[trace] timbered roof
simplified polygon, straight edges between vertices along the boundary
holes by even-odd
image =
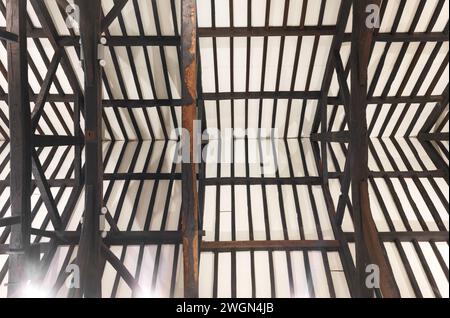
[[[201,68],[201,88],[200,99],[204,101],[207,127],[231,127],[233,119],[236,127],[277,127],[279,137],[307,137],[318,130],[313,124],[332,40],[336,30],[340,0],[321,1],[281,0],[270,1],[270,7],[263,1],[198,0],[198,30]],[[107,44],[104,54],[105,64],[103,77],[105,140],[136,140],[177,138],[172,129],[180,126],[181,85],[180,74],[180,0],[158,1],[125,1],[119,15],[111,21],[105,33]],[[444,128],[439,126],[448,111],[448,101],[448,18],[447,1],[392,0],[383,2],[380,28],[375,36],[368,70],[369,86],[368,124],[371,137],[417,136],[422,128],[432,131]],[[67,27],[65,10],[61,4],[67,1],[44,1],[51,21],[43,21],[36,15],[35,6],[28,5],[29,24],[33,31],[29,41],[30,85],[33,94],[37,95],[53,56],[54,49],[48,35],[46,23],[50,23],[55,41],[63,46],[75,76],[82,87],[83,72],[79,58],[79,31]],[[45,114],[39,124],[42,133],[68,135],[72,133],[71,121],[73,90],[62,65],[56,71],[56,80],[51,87]],[[346,125],[337,75],[334,71],[328,94],[330,128],[334,131],[344,130]],[[7,112],[6,48],[4,43],[0,47],[1,82],[2,137],[8,139]],[[351,23],[349,19],[340,51],[344,76],[348,81]],[[434,108],[444,108],[442,116],[428,127],[423,126]],[[102,5],[105,16],[114,6],[113,0],[103,0]],[[247,106],[254,116],[250,116],[245,126],[245,110]],[[4,17],[0,17],[0,25],[5,25]],[[3,15],[6,7],[1,5]]]
[[[199,296],[207,297],[355,297],[353,286],[358,250],[358,211],[349,192],[352,130],[348,118],[352,84],[352,15],[349,0],[197,0],[198,87],[197,112],[203,129],[208,129],[208,160],[197,165],[200,221]],[[174,162],[183,107],[192,103],[183,93],[182,0],[101,0],[102,11],[101,30],[106,43],[102,58],[103,126],[103,188],[108,236],[102,241],[102,297],[183,297],[182,196],[183,165]],[[370,45],[367,70],[368,194],[374,229],[400,297],[448,297],[449,169],[449,79],[449,0],[383,0],[380,7],[380,28],[375,28]],[[38,283],[43,284],[47,296],[75,296],[66,286],[66,266],[78,260],[85,189],[77,184],[77,169],[85,165],[85,152],[78,146],[77,118],[83,131],[85,119],[76,117],[85,79],[79,29],[68,27],[66,7],[74,0],[27,0],[28,73],[31,109],[41,102],[45,108],[37,124],[35,143],[40,178],[33,177],[31,203],[31,242],[40,248]],[[6,2],[0,2],[0,214],[0,296],[6,298],[11,224],[9,97],[6,27]],[[61,215],[62,233],[56,233],[50,209]],[[225,138],[226,128],[235,128],[232,138]],[[329,175],[323,185],[324,171]],[[386,296],[377,289],[376,296]]]

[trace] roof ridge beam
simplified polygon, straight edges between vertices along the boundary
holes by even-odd
[[[349,154],[351,173],[351,189],[353,208],[353,219],[355,231],[356,259],[356,273],[354,281],[355,297],[371,297],[374,290],[369,290],[365,283],[366,279],[366,266],[370,263],[378,266],[380,277],[380,290],[383,296],[389,298],[393,297],[398,298],[400,294],[388,262],[385,256],[371,212],[369,199],[368,184],[369,171],[368,164],[369,143],[366,114],[368,79],[367,72],[370,56],[370,49],[374,30],[369,28],[366,24],[366,9],[368,5],[380,5],[381,0],[353,0],[353,17],[351,55],[351,90],[350,119],[349,128],[351,137]]]
[[[100,234],[100,216],[103,205],[103,171],[102,148],[102,87],[101,83],[102,71],[99,61],[98,51],[101,32],[100,24],[102,11],[100,1],[77,1],[80,8],[80,32],[83,50],[84,82],[85,144],[85,205],[77,261],[80,268],[80,285],[81,296],[89,298],[96,298],[101,297],[101,260],[100,253],[102,241]]]
[[[197,66],[197,23],[196,0],[182,0],[182,28],[181,32],[182,38],[181,52],[182,56],[183,97],[192,101],[189,105],[185,105],[182,109],[182,126],[185,130],[182,135],[183,145],[189,147],[189,162],[182,162],[182,221],[183,243],[184,285],[184,297],[191,298],[197,298],[199,294],[199,239],[198,235],[199,231],[198,199],[197,186],[197,181],[194,148],[194,122],[197,118],[197,75],[198,71]]]

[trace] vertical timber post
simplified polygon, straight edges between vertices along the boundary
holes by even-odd
[[[367,126],[366,112],[368,79],[367,72],[370,56],[370,48],[372,43],[373,31],[366,23],[368,5],[380,5],[381,0],[353,0],[353,18],[351,50],[351,83],[350,120],[350,163],[352,195],[355,234],[356,254],[356,272],[354,286],[356,297],[369,297],[374,296],[366,285],[366,266],[370,263],[378,266],[380,275],[380,290],[383,297],[399,297],[400,295],[382,247],[374,221],[371,214],[368,187],[368,144],[369,140]]]
[[[27,17],[26,0],[6,0],[6,30],[18,36],[17,42],[7,41],[8,80],[8,94],[10,141],[10,182],[11,204],[11,217],[20,217],[20,222],[11,226],[9,265],[8,297],[19,297],[28,279],[29,269],[30,228],[31,200],[31,116],[28,91],[27,39],[26,34],[26,21]]]
[[[82,137],[82,133],[80,125],[80,121],[81,111],[83,103],[83,97],[81,93],[77,93],[75,98],[73,119],[74,123],[74,135],[77,139]],[[82,145],[78,144],[74,146],[74,174],[76,186],[82,186],[82,175],[83,177],[82,168]]]
[[[182,162],[182,221],[183,243],[184,288],[184,296],[187,298],[193,298],[198,297],[198,270],[199,248],[198,225],[198,200],[196,170],[194,150],[194,120],[196,119],[197,95],[197,65],[196,0],[182,0],[182,50],[183,80],[183,97],[191,101],[189,104],[183,106],[182,113],[182,125],[183,129],[182,138],[182,146],[189,146],[189,162]]]
[[[80,278],[81,296],[91,298],[101,297],[101,269],[100,254],[101,239],[99,227],[99,219],[103,202],[103,176],[102,153],[102,102],[101,67],[98,60],[98,45],[100,41],[101,5],[100,1],[79,0],[80,16],[80,33],[83,52],[83,61],[85,81],[84,94],[85,142],[85,208],[79,246],[78,260],[80,268]]]
[[[367,184],[368,174],[368,135],[366,119],[366,105],[367,79],[364,75],[364,70],[367,65],[361,58],[363,52],[360,43],[362,32],[361,30],[364,26],[364,1],[353,0],[353,22],[352,29],[351,54],[352,58],[351,65],[351,97],[350,124],[351,140],[350,155],[352,199],[354,214],[356,261],[356,272],[353,289],[356,297],[369,297],[367,289],[363,286],[365,275],[365,268],[367,264],[367,257],[363,233],[363,207],[367,207],[367,203],[361,201],[369,196],[363,194],[366,190],[365,184]]]

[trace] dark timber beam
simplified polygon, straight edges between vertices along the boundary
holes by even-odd
[[[27,0],[6,0],[6,30],[18,36],[17,42],[7,41],[8,85],[9,96],[8,100],[9,112],[10,144],[10,169],[11,217],[21,217],[21,222],[11,225],[9,248],[12,253],[9,257],[8,297],[20,297],[20,293],[28,279],[29,250],[30,246],[31,208],[31,117],[27,83],[28,83],[26,24],[27,13],[26,6]]]
[[[109,231],[103,241],[106,245],[111,246],[151,245],[160,244],[180,244],[182,241],[182,235],[181,231]],[[77,245],[80,239],[80,231],[49,231],[32,228],[31,230],[31,234],[54,239],[58,246]]]
[[[336,220],[339,226],[343,225],[342,224],[345,212],[346,203],[349,196],[349,191],[351,180],[351,172],[350,161],[351,161],[350,157],[347,157],[345,163],[344,169],[344,173],[342,179],[340,180],[341,186],[340,194],[336,210]],[[349,153],[351,149],[349,145]]]
[[[32,138],[34,147],[44,147],[63,146],[80,145],[84,143],[83,139],[80,137],[67,136],[53,135],[33,135]]]
[[[345,131],[337,131],[321,133],[312,133],[310,139],[312,141],[321,141],[341,143],[348,143],[350,138],[350,136],[349,131],[343,130]]]
[[[116,99],[114,100],[103,100],[103,107],[127,108],[145,108],[149,107],[170,106],[176,106],[189,105],[193,101],[182,99],[155,99],[151,100],[125,99],[122,100]]]
[[[279,185],[321,185],[321,177],[307,176],[291,178],[253,177],[248,178],[244,177],[199,178],[205,185],[229,185],[233,184],[238,185]],[[143,181],[146,180],[181,180],[181,173],[105,173],[102,179],[106,181],[131,180]],[[369,177],[378,178],[443,178],[447,176],[445,170],[436,170],[414,171],[369,171]],[[77,178],[68,179],[50,178],[46,180],[50,187],[73,187],[79,184]],[[346,176],[345,172],[330,172],[328,177],[334,179]],[[6,187],[10,185],[10,180],[0,180],[0,187]],[[36,180],[31,181],[32,186],[36,185]]]
[[[84,144],[84,138],[80,123],[81,114],[81,110],[84,109],[84,101],[81,93],[77,95],[74,104],[73,123],[74,121],[74,135],[75,139],[79,138],[83,141],[83,145],[75,145],[74,154],[74,176],[78,187],[82,185],[83,174],[82,157],[82,147]]]
[[[19,216],[12,216],[14,217],[10,217],[0,218],[0,227],[4,227],[16,224],[19,224],[21,221],[21,217]]]
[[[260,240],[255,240],[253,241],[202,241],[201,248],[202,251],[217,252],[243,251],[258,250],[278,250],[283,251],[306,250],[321,250],[323,249],[336,250],[340,247],[339,241],[335,240],[272,240],[268,241]]]
[[[298,185],[321,185],[321,177],[307,176],[304,177],[288,178],[262,177],[258,178],[259,177],[228,177],[210,178],[206,178],[202,179],[205,185],[232,185],[230,184],[239,185],[289,185],[293,184]]]
[[[217,27],[213,28],[207,27],[200,27],[198,30],[199,37],[250,37],[273,36],[333,36],[339,33],[339,32],[335,26],[304,26],[300,28],[297,26],[273,26],[269,27]],[[374,36],[376,41],[393,43],[391,42],[445,42],[449,40],[448,35],[444,32],[435,32],[425,33],[421,32],[409,33],[402,33],[379,33]],[[343,33],[343,42],[351,42],[351,34],[347,33]]]
[[[445,231],[413,231],[415,232],[407,231],[401,232],[379,232],[379,236],[382,242],[393,242],[397,241],[402,242],[410,242],[415,240],[421,242],[428,242],[432,241],[437,242],[449,242],[449,232]],[[348,233],[344,233],[350,242],[354,242],[354,237],[353,233],[346,232]]]
[[[44,110],[44,106],[47,100],[51,85],[55,76],[61,57],[62,49],[58,49],[55,53],[50,63],[39,93],[36,98],[35,105],[31,115],[32,119],[32,124],[31,128],[33,133],[35,131],[38,125],[41,116]]]
[[[419,133],[417,137],[419,140],[426,141],[434,141],[432,140],[439,141],[449,141],[449,133],[447,132],[435,132],[433,133]]]
[[[336,72],[337,77],[345,111],[345,119],[347,123],[349,123],[350,111],[350,91],[348,87],[345,70],[340,54],[340,52],[336,50],[330,53],[333,60],[334,65]],[[343,177],[341,180],[341,191],[338,202],[336,210],[336,219],[338,226],[341,226],[343,219],[345,210],[345,206],[348,199],[350,183],[350,158],[347,157],[345,162],[344,173]],[[331,136],[330,141],[347,142],[349,141],[350,134],[347,132],[343,139],[342,136]]]
[[[366,121],[367,89],[367,62],[364,58],[370,48],[370,41],[372,38],[372,33],[365,27],[364,18],[365,7],[369,4],[369,0],[353,0],[353,21],[352,28],[353,32],[351,46],[351,77],[350,116],[349,129],[351,133],[349,160],[351,172],[350,177],[353,208],[353,219],[355,231],[356,271],[353,283],[353,288],[356,293],[355,297],[371,297],[370,293],[365,286],[365,269],[368,264],[364,233],[364,223],[363,219],[367,217],[370,212],[370,205],[368,201],[368,131]],[[370,39],[361,43],[364,35],[370,36]]]
[[[9,41],[16,42],[18,41],[18,37],[17,34],[12,33],[2,29],[0,29],[0,40],[4,40]]]
[[[39,161],[39,157],[34,149],[32,151],[32,171],[41,195],[42,200],[43,200],[49,215],[51,221],[55,230],[61,230],[62,224],[60,216],[58,212],[57,205],[50,190],[50,187],[45,177],[44,170]]]
[[[184,98],[188,97],[193,103],[182,108],[182,126],[184,129],[182,137],[183,141],[183,146],[188,146],[190,154],[190,162],[182,162],[182,222],[183,244],[184,286],[184,296],[188,298],[198,297],[199,258],[198,217],[198,199],[196,170],[194,158],[194,121],[197,117],[196,114],[197,92],[197,47],[196,40],[197,36],[196,29],[196,0],[182,0],[182,47],[183,87],[183,94]],[[185,135],[187,130],[190,135]]]
[[[103,186],[102,139],[102,87],[101,82],[102,72],[98,59],[98,47],[101,31],[100,24],[102,11],[100,1],[77,1],[80,9],[80,34],[82,39],[84,75],[85,141],[85,207],[77,260],[80,267],[80,284],[82,296],[87,297],[101,297],[101,265],[100,252],[101,240],[99,228],[99,219],[103,202]]]
[[[322,135],[325,135],[327,131],[328,95],[334,70],[334,61],[335,59],[334,54],[340,50],[345,32],[345,27],[346,27],[351,6],[351,0],[342,0],[339,11],[335,34],[331,46],[329,55],[326,64],[324,75],[322,82],[319,101],[314,120],[312,131],[317,132],[320,124]],[[328,184],[328,179],[327,150],[328,144],[325,140],[321,140],[321,163],[320,161],[321,168],[321,175],[324,186]]]
[[[444,97],[442,101],[436,104],[433,110],[430,114],[420,130],[420,133],[428,133],[432,131],[438,120],[448,106],[449,104],[449,92],[448,85],[445,91],[444,90],[443,97]]]
[[[199,96],[198,101],[213,100],[260,99],[258,98],[271,99],[301,99],[318,100],[320,97],[320,92],[314,91],[307,92],[297,91],[287,91],[269,92],[240,92],[204,93]],[[102,101],[103,107],[130,108],[142,108],[164,106],[176,106],[189,105],[192,101],[188,99],[106,99]],[[440,95],[431,95],[427,96],[404,96],[370,97],[367,104],[378,104],[382,105],[402,104],[441,103],[446,96]],[[49,94],[47,97],[47,102],[73,102],[76,98],[76,94],[66,94],[62,95],[56,94]],[[336,106],[343,106],[343,100],[339,97],[327,97],[327,107]],[[0,94],[0,101],[7,101],[9,94]],[[38,97],[37,93],[30,96],[30,102],[35,102]]]
[[[31,4],[37,16],[42,27],[43,32],[48,39],[54,50],[57,51],[60,47],[58,40],[58,33],[46,5],[43,1],[30,1]],[[81,92],[80,84],[74,70],[72,66],[69,58],[64,50],[61,50],[61,56],[60,63],[70,84],[73,91],[76,92]]]
[[[395,42],[401,42],[405,43],[410,42],[449,42],[449,35],[443,32],[434,32],[416,33],[412,33],[406,32],[404,33],[379,33],[375,35],[375,40],[381,42],[386,42],[390,43]]]
[[[115,47],[121,47],[144,46],[176,46],[180,45],[180,36],[127,36],[123,36],[106,36],[106,46]],[[59,36],[58,41],[59,45],[64,46],[79,46],[79,36]]]
[[[73,102],[76,95],[72,94],[67,94],[63,95],[55,94],[48,94],[46,101],[49,102]],[[30,102],[36,102],[38,99],[38,94],[30,94],[29,97]],[[0,94],[0,100],[3,101],[7,101],[8,99],[8,94]]]
[[[142,291],[137,280],[133,277],[124,264],[122,260],[121,260],[110,250],[108,246],[102,243],[101,247],[101,251],[105,258],[117,272],[124,280],[130,288],[134,291],[141,293]]]
[[[233,184],[238,185],[279,185],[321,185],[321,178],[312,176],[305,177],[285,178],[259,177],[252,177],[248,178],[244,177],[199,178],[205,185],[229,185]],[[102,178],[106,181],[131,180],[143,181],[146,180],[181,180],[181,173],[177,173],[173,174],[169,173],[105,173]],[[443,178],[447,176],[445,170],[436,170],[414,171],[369,171],[369,177],[378,178]],[[73,187],[77,185],[79,181],[75,178],[69,179],[61,179],[51,178],[46,180],[50,187]],[[328,177],[334,179],[343,177],[347,175],[344,168],[344,172],[330,172]],[[5,187],[10,185],[10,180],[0,180],[0,187]],[[36,185],[36,180],[31,181],[32,186]]]
[[[330,52],[327,60],[323,79],[322,82],[318,109],[317,109],[313,125],[313,131],[317,131],[319,125],[325,118],[321,117],[322,112],[326,114],[324,110],[327,104],[327,98],[331,83],[334,70],[335,52],[339,52],[342,44],[349,15],[350,11],[351,5],[352,0],[343,0],[340,7],[338,17],[335,34],[330,48]]]
[[[378,265],[380,271],[380,287],[383,297],[399,297],[400,295],[391,270],[383,251],[371,213],[368,190],[368,177],[369,173],[368,164],[368,133],[366,116],[367,96],[367,71],[373,34],[373,30],[366,27],[366,7],[371,4],[380,5],[381,0],[353,0],[353,18],[351,50],[351,101],[349,130],[351,138],[350,143],[351,149],[349,154],[350,162],[354,229],[355,227],[356,261],[355,289],[357,297],[368,297],[372,295],[365,285],[366,266],[370,263]]]
[[[118,0],[113,2],[115,2],[115,3],[113,7],[103,19],[101,23],[101,33],[105,32],[111,24],[120,14],[125,5],[127,4],[128,0]]]
[[[355,269],[353,258],[348,245],[347,240],[341,228],[337,222],[335,215],[336,215],[336,211],[334,205],[333,199],[330,192],[329,185],[325,183],[322,187],[324,197],[328,215],[330,219],[330,221],[335,238],[339,241],[340,245],[339,252],[342,262],[343,269],[347,282],[349,282],[349,291],[352,298],[355,294],[352,284],[350,284],[353,280]],[[312,146],[314,156],[316,164],[318,170],[322,169],[320,165],[320,152],[319,147],[317,143],[313,143]]]
[[[214,28],[202,27],[198,28],[198,37],[249,37],[272,36],[335,36],[337,27],[329,25],[324,26],[304,26],[300,29],[298,26],[244,27],[218,27]],[[416,32],[412,33],[406,32],[398,32],[396,33],[379,33],[373,36],[377,42],[395,43],[420,42],[449,42],[448,34],[444,32]],[[161,41],[161,45],[168,46],[178,45],[174,42],[179,41],[179,37],[175,36],[112,36],[108,38],[114,38],[114,44],[106,44],[114,46],[141,46],[135,43],[140,43],[145,42],[149,45],[157,45]],[[78,36],[60,36],[56,38],[60,46],[71,46],[78,45]],[[47,34],[43,28],[33,28],[28,30],[28,38],[46,38]],[[7,32],[4,27],[0,27],[0,38],[7,40],[16,40],[15,36]],[[351,33],[344,33],[343,42],[351,42]],[[111,9],[108,20],[110,24],[118,15],[112,16],[113,11]],[[115,9],[114,14],[118,14]],[[106,19],[103,24],[107,24]]]
[[[248,37],[271,36],[311,36],[334,35],[336,34],[336,30],[335,26],[304,26],[301,28],[294,26],[285,26],[281,27],[222,27],[208,28],[202,27],[198,28],[198,37]]]
[[[322,96],[320,91],[276,91],[278,92],[270,91],[256,91],[254,92],[226,92],[204,93],[201,94],[201,100],[223,100],[228,99],[232,100],[239,99],[261,99],[259,98],[268,99],[275,99],[273,98],[282,99],[318,99]]]
[[[345,69],[340,55],[339,51],[333,51],[332,54],[333,59],[336,72],[339,85],[340,91],[342,95],[342,99],[345,110],[345,114],[347,122],[348,122],[349,107],[350,101],[350,94],[347,82]]]

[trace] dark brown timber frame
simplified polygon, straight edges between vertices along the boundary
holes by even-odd
[[[370,292],[365,285],[366,274],[366,266],[370,263],[377,265],[380,270],[380,289],[384,297],[400,297],[399,292],[389,265],[383,251],[371,213],[369,200],[368,181],[369,170],[368,165],[368,136],[366,115],[367,97],[367,71],[370,55],[372,40],[373,29],[369,29],[366,23],[366,7],[371,4],[380,5],[381,0],[353,0],[353,28],[351,47],[351,83],[349,124],[350,132],[349,157],[350,167],[349,171],[351,178],[353,211],[354,219],[356,251],[356,274],[354,278],[356,297],[370,297]]]
[[[81,230],[81,234],[77,259],[80,269],[80,285],[82,296],[87,297],[101,297],[101,276],[100,255],[101,241],[99,225],[99,220],[103,203],[103,172],[102,149],[102,89],[101,82],[102,72],[98,57],[98,49],[100,42],[101,29],[100,25],[101,19],[101,3],[97,1],[78,0],[80,11],[80,30],[83,53],[84,78],[85,134],[85,154],[86,158],[85,171],[85,208]]]
[[[312,136],[313,139],[320,141],[321,149],[321,157],[319,169],[322,179],[325,195],[328,199],[328,206],[332,206],[328,183],[330,176],[328,170],[328,146],[330,142],[348,142],[348,152],[341,181],[341,193],[334,216],[335,227],[341,227],[345,208],[349,199],[349,192],[351,184],[351,192],[354,228],[355,228],[356,268],[352,264],[345,266],[349,256],[345,237],[341,236],[341,241],[344,251],[344,266],[348,272],[356,271],[352,276],[350,288],[354,297],[372,297],[374,292],[366,288],[367,265],[372,264],[377,265],[380,271],[380,291],[383,297],[399,297],[400,295],[375,225],[370,208],[368,185],[369,170],[368,163],[369,140],[366,115],[366,108],[369,102],[368,96],[367,71],[370,55],[374,30],[367,27],[366,20],[368,13],[365,9],[371,4],[380,7],[382,0],[349,0],[341,3],[335,35],[330,51],[323,80],[318,110],[315,118],[313,130],[317,131],[320,125],[320,133]],[[334,70],[336,70],[339,85],[349,131],[329,132],[327,114],[328,94]],[[351,38],[350,68],[351,76],[351,88],[348,87],[344,75],[344,69],[339,52],[344,38],[344,31],[351,5],[353,8],[353,22]]]
[[[189,162],[182,162],[182,217],[183,249],[184,283],[184,296],[189,298],[198,297],[199,257],[199,237],[198,232],[199,222],[198,205],[197,178],[195,160],[194,137],[194,122],[197,118],[197,37],[196,28],[197,20],[195,0],[182,0],[182,29],[181,33],[182,41],[183,91],[183,96],[191,100],[191,104],[183,106],[182,113],[182,126],[184,130],[182,137],[184,147],[189,146]]]
[[[27,86],[22,84],[28,82],[27,46],[26,29],[26,0],[7,0],[6,5],[6,14],[7,32],[17,35],[17,41],[7,41],[8,65],[8,83],[9,97],[8,101],[9,107],[11,155],[10,169],[11,205],[11,216],[17,218],[17,222],[11,226],[9,266],[8,297],[17,297],[26,284],[29,275],[30,265],[30,223],[31,205],[31,133],[29,128],[31,123],[30,107]]]
[[[448,132],[440,132],[448,119],[448,85],[443,94],[433,96],[433,88],[448,63],[448,53],[426,93],[418,96],[419,86],[408,96],[401,94],[405,84],[395,96],[373,96],[373,89],[378,83],[382,66],[378,66],[370,86],[367,82],[367,66],[375,42],[400,43],[406,48],[412,42],[421,43],[413,60],[415,65],[426,43],[437,42],[417,82],[423,81],[441,46],[448,41],[448,24],[443,32],[431,32],[445,1],[439,0],[426,32],[414,32],[426,0],[420,1],[410,32],[396,32],[401,14],[396,17],[391,33],[366,29],[366,5],[375,4],[386,10],[386,0],[342,0],[336,26],[304,26],[304,19],[299,28],[287,25],[288,4],[285,9],[283,26],[271,27],[268,21],[270,5],[266,12],[266,26],[252,28],[250,12],[249,27],[233,27],[233,1],[230,1],[230,27],[196,27],[196,0],[182,0],[182,33],[164,37],[159,30],[155,36],[126,36],[122,13],[124,7],[132,2],[139,16],[139,8],[134,0],[116,0],[112,9],[103,16],[100,1],[78,0],[81,10],[81,35],[59,35],[44,1],[30,1],[42,27],[35,28],[27,16],[25,0],[8,0],[5,7],[0,1],[0,11],[6,15],[6,28],[0,28],[0,41],[7,47],[8,71],[0,62],[0,70],[8,80],[8,94],[0,89],[0,99],[9,103],[9,119],[0,111],[0,119],[10,126],[10,158],[0,163],[0,168],[10,161],[9,180],[0,180],[0,193],[9,186],[12,199],[1,208],[1,213],[11,205],[11,217],[0,217],[0,227],[6,227],[0,238],[6,239],[11,232],[10,244],[0,241],[0,254],[9,254],[8,264],[0,271],[0,282],[9,267],[8,296],[17,296],[27,279],[29,265],[36,261],[36,250],[45,253],[40,266],[44,275],[58,246],[80,244],[76,262],[81,266],[82,288],[71,296],[102,297],[101,278],[106,260],[118,271],[112,295],[116,295],[119,276],[123,277],[134,293],[139,290],[138,283],[142,252],[134,278],[123,265],[125,252],[118,258],[109,250],[109,246],[148,245],[183,244],[184,292],[186,297],[198,297],[199,251],[218,253],[230,251],[235,261],[237,251],[265,251],[330,250],[339,251],[352,297],[371,297],[374,293],[365,288],[366,264],[376,264],[380,267],[381,287],[376,296],[400,297],[383,245],[387,242],[448,242],[448,234],[442,222],[438,222],[439,231],[417,232],[407,228],[407,232],[377,232],[370,209],[368,182],[374,188],[375,196],[381,197],[374,179],[409,178],[420,185],[418,178],[427,178],[435,188],[434,178],[444,178],[448,184],[448,166],[441,156],[449,153],[441,143],[448,140]],[[220,100],[231,100],[232,105],[238,99],[246,100],[246,122],[251,111],[248,107],[248,99],[295,99],[318,100],[318,105],[312,137],[319,176],[289,177],[226,177],[206,178],[204,163],[196,172],[193,122],[205,112],[204,101],[213,100],[218,112]],[[333,241],[286,240],[237,241],[233,231],[233,241],[201,242],[199,225],[205,186],[261,185],[264,189],[268,185],[294,185],[322,186],[335,237]],[[279,61],[276,91],[249,91],[248,84],[245,92],[226,92],[219,91],[203,93],[197,77],[198,37],[211,38],[214,44],[215,79],[218,83],[217,37],[229,37],[232,52],[235,37],[262,37],[267,44],[267,37],[282,37],[281,51],[287,36],[314,36],[317,41],[323,35],[334,36],[320,90],[294,91],[294,84],[289,91],[280,91],[281,52]],[[102,107],[116,112],[122,107],[130,114],[137,109],[155,107],[160,113],[160,106],[182,106],[183,126],[189,133],[190,163],[183,163],[181,173],[161,173],[161,164],[156,173],[114,172],[103,175],[101,146],[102,134]],[[110,99],[102,100],[101,87],[108,82],[98,63],[97,46],[102,32],[107,38],[107,49],[114,53],[114,47],[157,46],[163,51],[166,46],[175,46],[178,51],[183,81],[182,98],[143,99],[141,92],[138,99],[128,98],[121,78],[123,99],[114,99],[106,87]],[[112,183],[124,179],[127,188],[131,180],[170,180],[182,180],[182,223],[178,231],[130,231],[119,231],[117,225],[119,213],[106,215],[112,231],[102,241],[99,231],[99,211],[111,192]],[[410,166],[407,171],[384,171],[378,159],[379,171],[368,171],[368,151],[375,152],[368,138],[380,109],[368,128],[366,122],[366,104],[391,104],[389,114],[393,114],[396,104],[409,104],[436,104],[419,132],[418,139],[438,169],[416,171]],[[38,161],[43,147],[52,147],[51,154],[63,145],[74,145],[76,154],[73,165],[74,177],[57,178],[55,173],[47,180],[45,173],[50,160]],[[43,135],[40,119],[52,127],[44,108],[50,106],[57,113],[57,102],[66,104],[73,103],[74,135]],[[39,71],[27,53],[27,36],[36,46],[47,68],[45,76],[36,75],[41,88],[33,93],[28,84],[28,65],[35,75]],[[81,38],[84,57],[85,90],[83,94],[65,48],[73,46],[79,55]],[[66,228],[84,184],[86,192],[84,222],[75,232]],[[330,143],[339,143],[347,157],[343,171],[328,172],[329,160],[337,161]],[[341,185],[341,193],[335,210],[329,187],[330,179],[338,179]],[[55,74],[60,65],[74,93],[64,94]],[[34,217],[42,204],[49,213],[40,229],[31,226]],[[65,211],[58,212],[58,202],[65,187],[74,187]],[[355,233],[344,233],[341,228],[347,206],[354,223]],[[340,48],[344,42],[352,42],[352,56],[346,66],[342,61]],[[332,131],[338,107],[345,113],[340,131]],[[119,21],[123,36],[110,36],[108,28],[115,19]],[[339,93],[335,98],[328,95],[334,71],[337,75]],[[51,58],[46,57],[40,39],[48,39],[55,52]],[[360,32],[346,33],[345,28],[353,4],[353,29]],[[32,209],[29,196],[37,188],[40,193],[39,203]],[[356,267],[349,252],[348,241],[356,244]],[[232,294],[236,296],[236,263],[232,267]],[[85,118],[86,135],[81,132],[80,122],[81,111]],[[81,166],[81,148],[86,147],[86,166]],[[134,80],[137,81],[135,61],[130,57]],[[63,13],[68,0],[57,0]],[[394,66],[392,75],[399,71],[401,57]],[[57,196],[53,197],[50,187],[61,188]],[[103,199],[103,180],[110,181]],[[412,283],[415,295],[422,295],[416,283]],[[126,189],[121,195],[118,212],[126,196]],[[426,107],[420,107],[415,116],[416,121]],[[322,18],[328,0],[321,3]],[[167,82],[167,65],[164,61],[164,75]],[[59,93],[49,93],[53,84]],[[399,118],[395,131],[404,118],[403,113]],[[40,237],[30,243],[30,234]],[[122,77],[114,56],[117,75]],[[395,76],[390,76],[387,87],[392,84]],[[157,192],[152,192],[152,209]],[[50,242],[40,243],[42,237],[49,238]],[[212,21],[219,14],[212,9]],[[388,115],[381,130],[387,129]],[[399,12],[403,11],[405,1],[401,1]],[[405,78],[409,78],[413,70],[411,66]],[[390,192],[395,201],[396,196],[391,185]],[[108,123],[103,114],[104,126],[108,130]],[[30,102],[36,103],[30,115]],[[136,165],[136,153],[130,166]],[[267,215],[267,197],[263,211]],[[214,290],[217,295],[217,272]],[[335,113],[328,118],[327,109]],[[350,72],[351,86],[346,83]],[[279,210],[284,210],[282,197]],[[50,222],[54,230],[46,230]],[[410,134],[414,119],[407,130]],[[118,117],[119,124],[123,127],[122,118]],[[380,64],[384,64],[386,50]],[[428,197],[427,206],[433,206]],[[420,193],[427,195],[422,186]],[[433,217],[440,219],[435,210]],[[233,197],[233,214],[236,209]],[[154,19],[159,19],[157,9]],[[397,208],[402,208],[396,199]]]

